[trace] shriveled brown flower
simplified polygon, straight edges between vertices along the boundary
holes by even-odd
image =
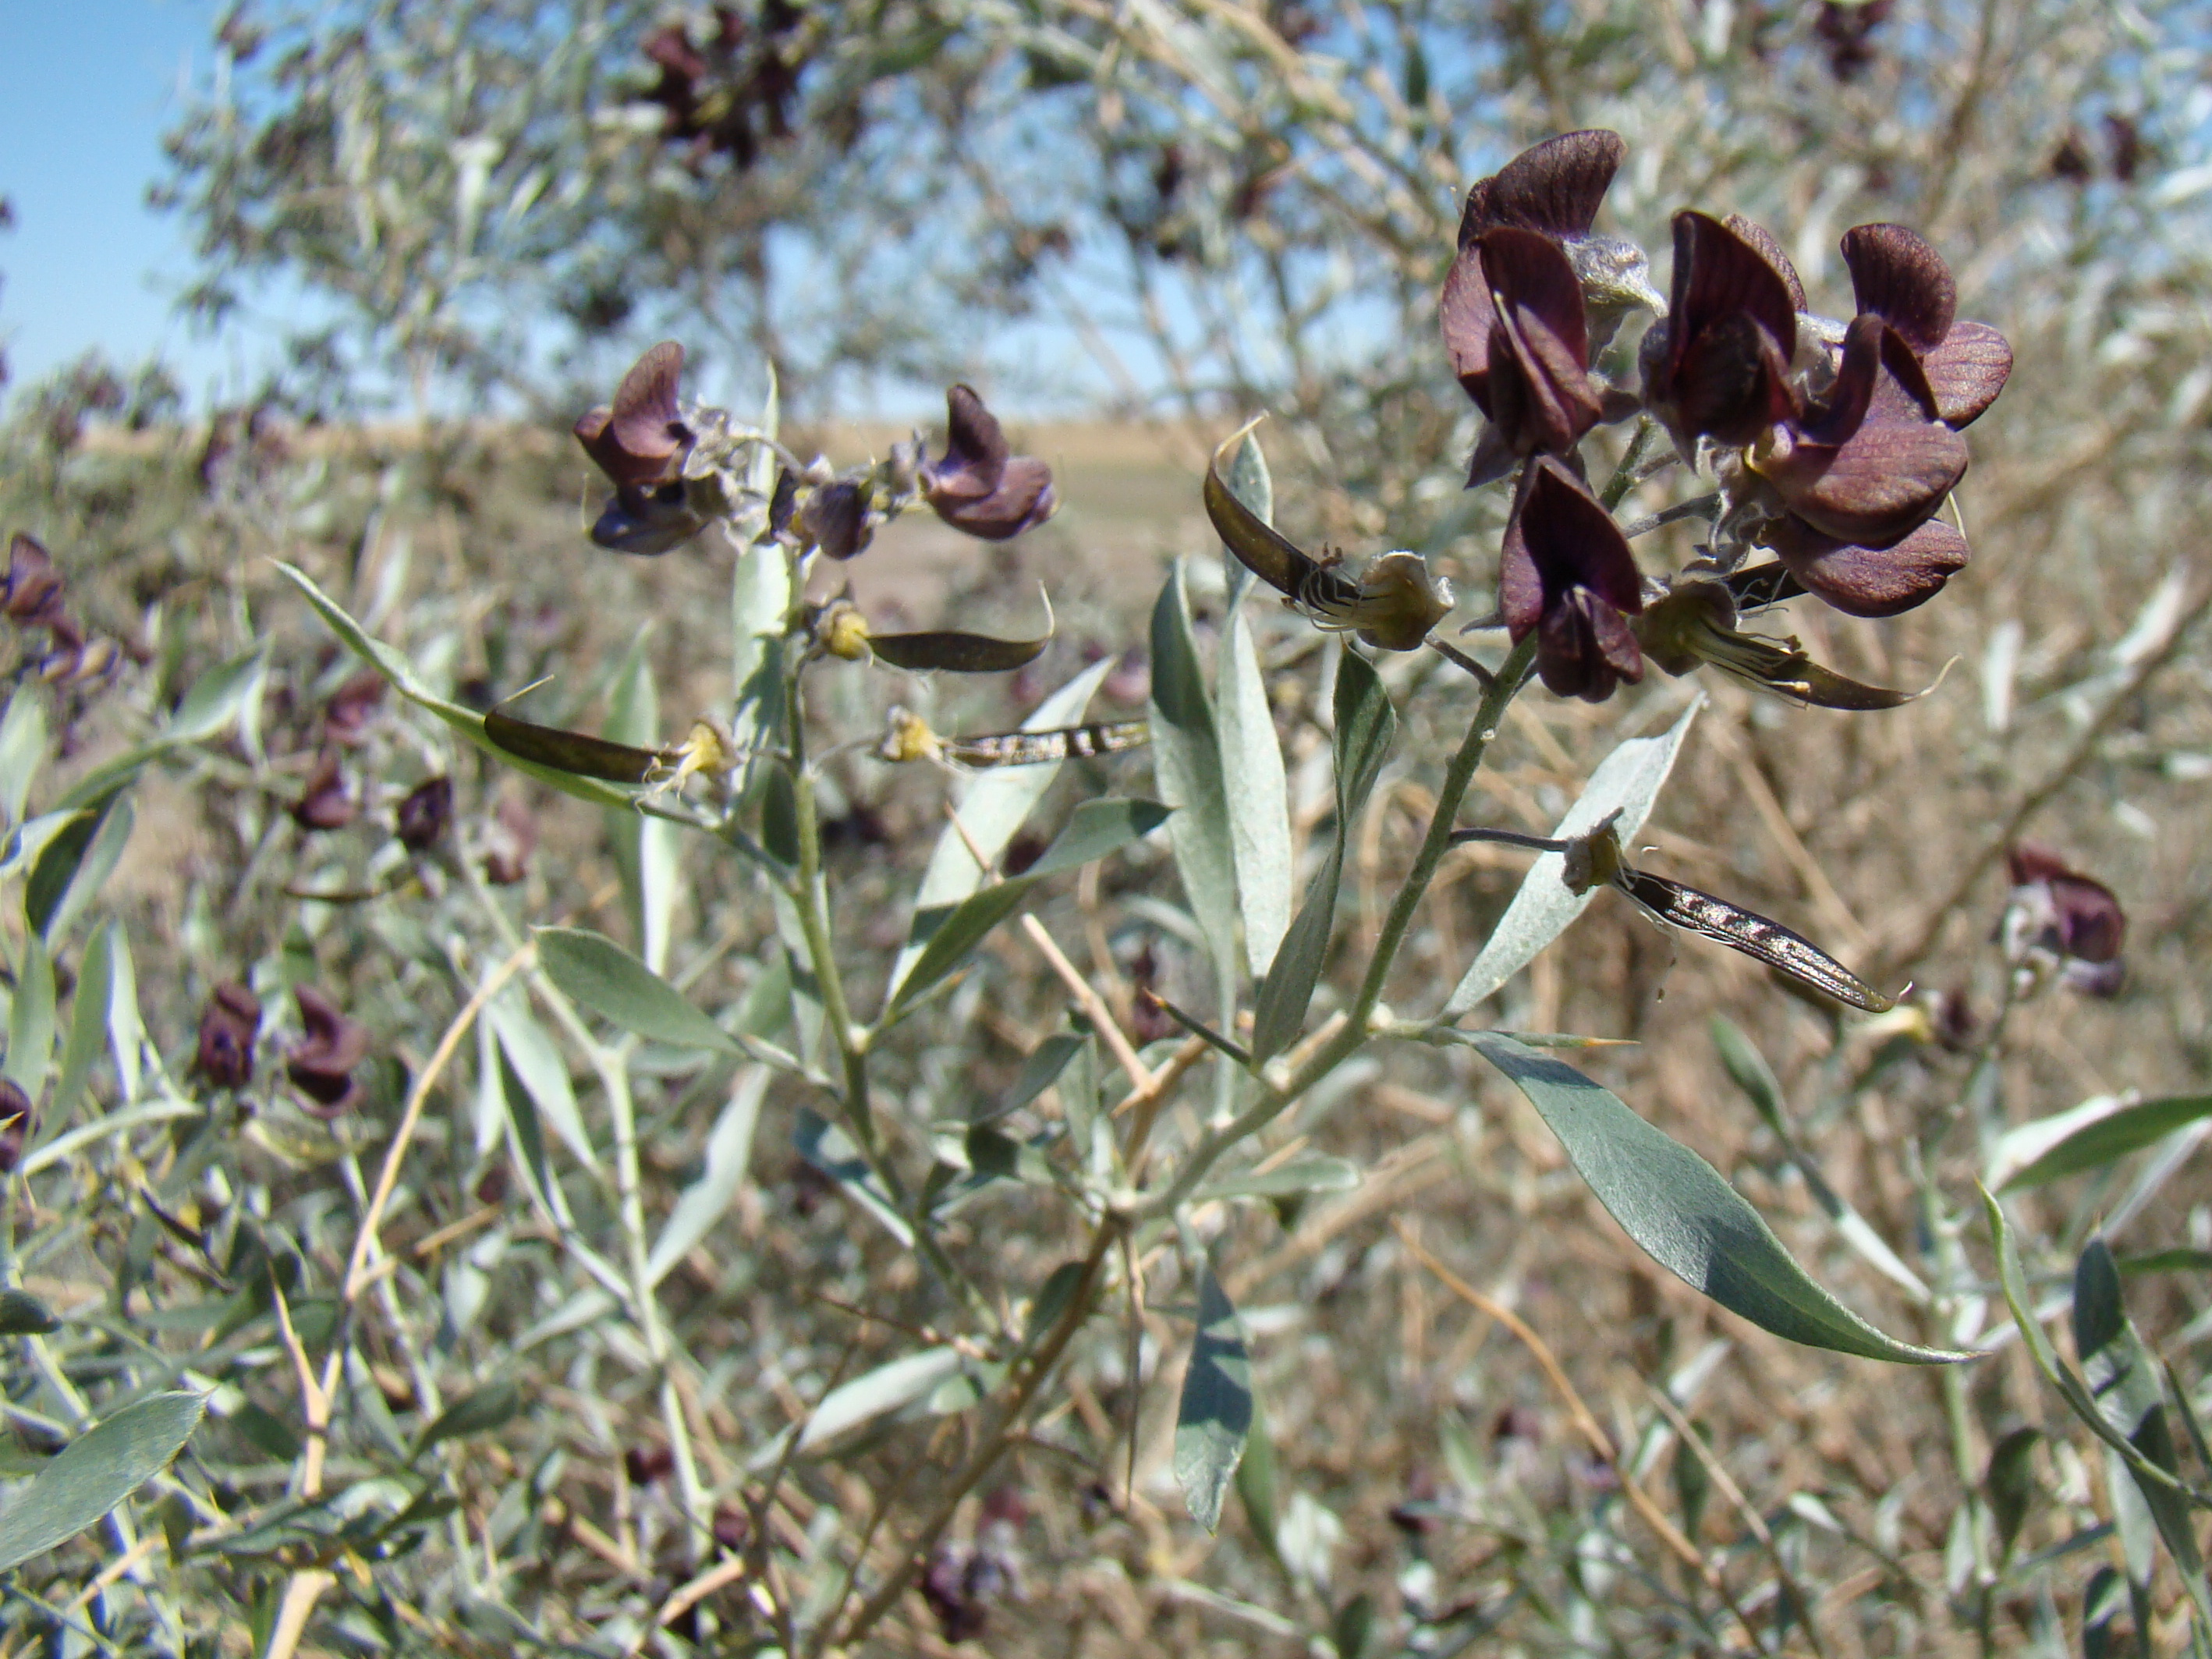
[[[302,1021],[303,1036],[286,1054],[286,1074],[313,1115],[333,1118],[356,1102],[361,1089],[354,1073],[368,1054],[368,1033],[361,1025],[343,1014],[328,997],[310,985],[295,987],[295,997]]]
[[[972,387],[957,384],[948,390],[948,443],[943,459],[921,468],[919,477],[925,498],[942,520],[967,534],[988,540],[1006,540],[1041,524],[1056,510],[1057,501],[1049,465],[1035,457],[1014,455],[1000,424]]]
[[[1545,685],[1557,695],[1602,702],[1623,681],[1639,682],[1644,672],[1642,654],[1628,618],[1643,611],[1641,579],[1629,545],[1611,514],[1574,473],[1550,456],[1539,456],[1525,471],[1504,540],[1500,574],[1499,605],[1515,642],[1536,635],[1538,670]]]
[[[64,583],[49,553],[37,539],[19,531],[11,538],[9,569],[0,592],[0,606],[11,621],[26,627],[50,626],[61,617]]]
[[[384,703],[388,688],[386,678],[373,669],[365,669],[343,683],[327,701],[324,712],[324,731],[325,740],[348,747],[357,747],[366,741],[368,730]]]
[[[347,787],[337,754],[333,749],[323,750],[301,796],[290,808],[291,816],[302,830],[311,833],[333,830],[351,823],[359,813],[360,805]]]
[[[0,1079],[0,1176],[11,1175],[19,1165],[33,1123],[33,1103],[26,1092],[11,1079]]]
[[[398,839],[410,852],[421,853],[428,850],[443,838],[450,823],[453,811],[453,785],[450,778],[442,775],[425,781],[402,799],[397,810],[396,831]]]
[[[200,1021],[194,1067],[201,1077],[219,1088],[238,1089],[250,1081],[254,1068],[256,1044],[263,1011],[258,1000],[247,988],[233,981],[219,983],[210,994]]]

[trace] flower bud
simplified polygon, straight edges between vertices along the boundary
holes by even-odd
[[[851,602],[841,599],[835,601],[824,610],[816,625],[816,635],[823,649],[834,656],[850,661],[866,660],[869,654],[870,627],[864,615]]]
[[[408,851],[418,854],[427,851],[443,838],[450,824],[453,810],[453,787],[450,777],[441,775],[423,781],[402,799],[397,811],[397,836]]]
[[[252,1078],[262,1012],[258,1000],[244,986],[230,981],[218,984],[210,994],[200,1022],[195,1065],[198,1073],[214,1086],[234,1090],[245,1086]]]
[[[358,815],[359,805],[348,792],[336,751],[324,750],[301,796],[289,810],[301,830],[312,833],[336,830],[350,823]]]
[[[287,1054],[287,1074],[293,1085],[308,1099],[307,1110],[319,1117],[333,1118],[355,1102],[361,1088],[352,1073],[367,1054],[368,1034],[362,1026],[343,1014],[332,1001],[313,987],[302,985],[294,989],[303,1026],[303,1036]]]

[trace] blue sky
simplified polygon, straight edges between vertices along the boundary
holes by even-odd
[[[186,77],[209,70],[210,35],[220,10],[214,0],[0,0],[0,191],[13,204],[15,228],[0,234],[0,339],[5,340],[15,391],[97,345],[125,367],[159,354],[196,404],[251,379],[261,361],[261,342],[251,334],[218,342],[196,337],[172,315],[173,298],[189,279],[193,263],[181,222],[146,207],[146,188],[161,172],[161,135],[180,114]]]

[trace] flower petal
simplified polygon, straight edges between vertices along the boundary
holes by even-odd
[[[2013,361],[2011,348],[2002,334],[1990,325],[1972,321],[1955,323],[1941,345],[1921,360],[1942,420],[1956,430],[1972,422],[1992,404],[2008,380]]]
[[[1783,277],[1796,313],[1804,313],[1809,308],[1801,276],[1778,239],[1763,226],[1742,216],[1731,213],[1723,223],[1753,248]]]
[[[1626,153],[1625,141],[1616,133],[1604,130],[1585,130],[1557,136],[1522,152],[1492,176],[1478,182],[1468,192],[1458,235],[1462,248],[1487,231],[1501,226],[1516,226],[1571,240],[1588,234],[1605,194]]]
[[[1897,224],[1878,223],[1854,227],[1842,237],[1841,252],[1852,277],[1857,312],[1881,317],[1917,354],[1925,355],[1942,344],[1954,326],[1957,290],[1948,267],[1935,249],[1912,230]]]
[[[1899,542],[1881,550],[1848,544],[1822,534],[1793,516],[1770,524],[1759,539],[1773,550],[1803,588],[1848,615],[1873,618],[1893,616],[1927,602],[1968,562],[1967,543],[1956,529],[1942,520],[1931,518]]]

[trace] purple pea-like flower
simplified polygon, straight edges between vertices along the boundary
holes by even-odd
[[[295,987],[295,996],[301,1018],[304,1036],[286,1055],[287,1076],[305,1098],[306,1108],[313,1115],[333,1119],[357,1099],[361,1086],[352,1074],[368,1054],[368,1034],[362,1026],[344,1015],[329,998],[312,986]]]
[[[1551,456],[1538,456],[1528,466],[1504,541],[1499,587],[1500,606],[1514,641],[1536,635],[1538,672],[1546,686],[1557,695],[1603,702],[1621,681],[1640,682],[1644,670],[1643,656],[1628,618],[1643,611],[1641,577],[1628,544],[1611,514],[1574,473]]]
[[[918,471],[922,492],[939,518],[965,534],[992,541],[1007,540],[1046,521],[1058,506],[1050,467],[1036,457],[1014,455],[1000,424],[972,387],[957,384],[948,390],[948,443],[944,458]]]
[[[228,981],[216,986],[210,994],[199,1025],[195,1066],[199,1075],[218,1088],[242,1088],[252,1078],[262,1012],[258,1000],[243,985]]]

